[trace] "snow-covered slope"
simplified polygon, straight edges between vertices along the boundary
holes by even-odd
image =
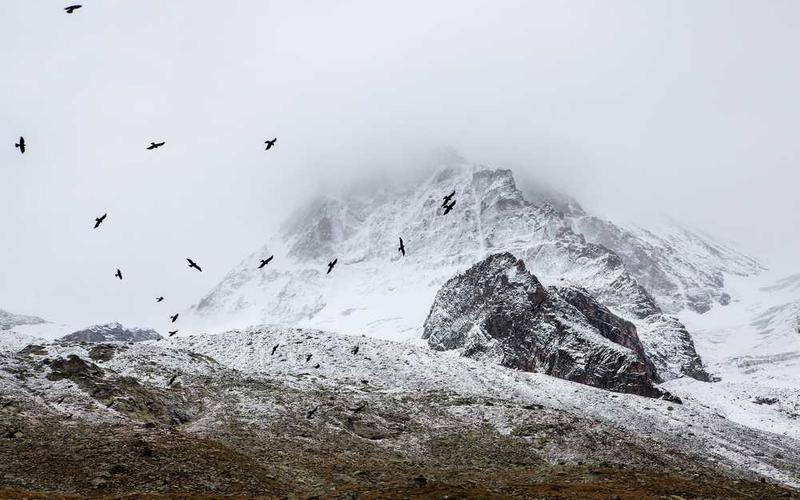
[[[726,419],[705,402],[692,400],[681,405],[628,394],[610,394],[606,391],[536,373],[523,372],[461,357],[454,352],[439,352],[421,347],[358,336],[336,335],[320,331],[260,327],[216,335],[202,335],[171,339],[166,344],[210,356],[229,368],[268,376],[270,380],[294,381],[298,388],[318,383],[331,387],[351,386],[367,388],[369,392],[401,395],[408,393],[440,393],[493,399],[560,410],[618,428],[627,436],[640,436],[713,461],[724,467],[734,466],[767,475],[791,484],[800,485],[797,462],[787,470],[782,468],[798,459],[800,426],[782,436],[752,430]],[[482,418],[498,428],[510,431],[509,422],[503,414],[505,405],[499,402],[497,411],[481,414]],[[157,344],[146,344],[130,348],[130,354],[158,348]],[[121,369],[127,365],[121,358],[114,362],[114,368]]]
[[[800,434],[800,309],[800,293],[795,276],[772,282],[764,282],[765,280],[733,279],[731,283],[737,300],[724,308],[716,308],[702,315],[686,310],[680,317],[693,331],[697,349],[704,360],[707,369],[718,382],[711,384],[698,384],[691,380],[675,380],[667,384],[668,389],[683,398],[693,399],[716,407],[720,413],[735,421],[757,428],[787,435]]]
[[[586,215],[573,218],[574,228],[590,241],[608,247],[623,259],[626,269],[634,275],[639,283],[651,293],[664,311],[670,313],[677,313],[685,309],[703,313],[711,309],[714,304],[726,305],[732,300],[725,286],[726,276],[754,276],[764,269],[755,259],[739,253],[721,244],[672,223],[661,223],[657,230],[649,230],[637,226],[625,227],[594,217]]]
[[[464,164],[449,165],[413,189],[395,190],[384,188],[344,199],[327,197],[317,199],[291,217],[274,238],[231,271],[222,282],[196,304],[187,319],[199,328],[214,330],[268,323],[358,332],[375,337],[399,340],[417,339],[436,292],[445,281],[491,253],[508,251],[519,257],[544,284],[573,283],[584,288],[615,313],[640,324],[641,341],[651,347],[680,353],[685,359],[696,359],[690,337],[682,334],[685,329],[664,319],[658,302],[670,305],[695,304],[695,296],[724,297],[725,275],[756,272],[760,267],[748,258],[682,231],[668,237],[679,248],[692,248],[692,253],[678,255],[665,251],[651,257],[671,282],[690,283],[676,289],[664,285],[651,291],[640,283],[643,268],[593,240],[601,241],[600,233],[634,234],[606,222],[594,228],[583,210],[570,199],[538,196],[535,203],[525,199],[509,170],[489,170]],[[657,245],[646,232],[624,240],[627,253],[650,255]],[[675,362],[663,367],[666,374],[702,376],[697,359],[693,368],[689,362]],[[443,195],[455,191],[455,209],[445,216],[441,207]],[[258,270],[259,259],[275,254],[275,258],[264,270]],[[400,236],[404,239],[407,255],[403,258],[397,250]],[[338,264],[331,274],[326,274],[328,262],[338,257]],[[716,262],[713,272],[706,269],[709,261]],[[593,238],[580,233],[583,227]],[[653,358],[666,358],[655,352]]]

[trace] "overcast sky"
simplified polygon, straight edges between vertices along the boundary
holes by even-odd
[[[772,266],[799,272],[800,236],[800,119],[800,1],[673,1],[319,1],[83,0],[84,8],[68,16],[61,1],[4,0],[0,17],[0,187],[0,308],[80,325],[116,320],[164,329],[164,308],[154,308],[153,297],[165,294],[176,312],[194,303],[232,267],[266,240],[287,213],[315,192],[334,189],[375,173],[402,179],[438,147],[453,147],[469,160],[514,170],[560,186],[590,209],[612,216],[636,217],[663,212],[740,245]],[[204,273],[188,273],[183,259],[190,256],[204,266]],[[24,157],[12,145],[21,133],[29,143]],[[153,153],[143,149],[152,140],[167,140],[167,146]],[[108,211],[103,230],[90,230],[94,218]],[[277,135],[277,148],[265,154],[261,142]],[[127,275],[123,287],[112,275],[118,266]]]

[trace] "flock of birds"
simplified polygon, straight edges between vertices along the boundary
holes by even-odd
[[[456,201],[454,197],[457,192],[453,192],[443,197],[443,201],[440,207],[444,209],[443,215],[447,215],[454,208]],[[19,149],[21,155],[26,153],[27,148],[27,144],[24,137],[20,136],[19,141],[15,143],[15,148]],[[109,214],[105,213],[103,215],[95,218],[93,229],[98,229],[105,221]],[[152,141],[146,148],[146,150],[155,150],[164,146],[167,142],[163,140],[159,142]],[[264,140],[265,148],[266,152],[276,146],[277,138]],[[273,260],[274,254],[265,259],[261,259],[257,269],[263,269]],[[79,4],[74,4],[63,8],[68,15],[83,7]],[[188,257],[187,260],[189,268],[202,272],[202,268],[197,263]],[[402,236],[400,237],[398,250],[403,257],[407,254]],[[329,262],[326,274],[330,274],[338,262],[338,257]],[[123,280],[123,273],[118,267],[114,276],[120,280]],[[171,323],[175,323],[179,316],[178,312],[170,317]],[[168,332],[170,338],[179,332],[178,330],[173,330]],[[160,296],[155,299],[157,303],[164,301],[164,297]]]
[[[453,198],[457,192],[453,192],[444,196],[441,206],[444,210],[442,214],[447,215],[454,207],[457,201]],[[94,224],[93,229],[96,230],[106,221],[109,213],[106,213],[94,219]],[[19,142],[15,143],[15,147],[20,150],[21,155],[26,152],[26,140],[20,135]],[[202,272],[202,268],[192,258],[186,258],[189,268]],[[274,254],[265,259],[261,259],[257,268],[262,269],[268,265],[274,258]],[[159,142],[151,142],[146,150],[155,150],[165,145],[166,141]],[[406,254],[406,250],[403,238],[400,236],[398,250],[404,258]],[[330,274],[338,262],[338,258],[329,262],[326,274]],[[276,138],[265,141],[267,151],[274,147],[278,139]],[[123,273],[118,267],[114,276],[120,280],[123,280]],[[170,317],[172,324],[177,321],[179,314],[177,313]],[[170,337],[177,334],[179,330],[173,330],[168,332]],[[155,299],[157,303],[164,301],[164,297],[160,296]],[[80,5],[70,7],[80,8]]]

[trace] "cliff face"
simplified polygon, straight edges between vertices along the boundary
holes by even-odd
[[[546,288],[527,270],[523,261],[508,253],[493,254],[447,282],[438,292],[425,324],[423,336],[431,347],[438,350],[459,350],[464,356],[496,362],[507,367],[543,373],[613,391],[632,393],[650,397],[675,398],[652,385],[660,379],[645,354],[633,324],[616,316],[585,292],[575,288]]]

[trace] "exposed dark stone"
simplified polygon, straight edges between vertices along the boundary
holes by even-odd
[[[614,315],[578,290],[564,292],[581,310],[553,291],[548,292],[526,268],[523,262],[508,252],[489,256],[465,272],[449,280],[438,292],[425,324],[423,336],[432,348],[439,350],[459,349],[463,355],[491,360],[511,368],[539,372],[601,388],[651,397],[662,397],[677,401],[675,397],[655,387],[655,372],[645,357],[634,327]],[[606,336],[595,326],[604,319],[612,323],[604,328]]]

